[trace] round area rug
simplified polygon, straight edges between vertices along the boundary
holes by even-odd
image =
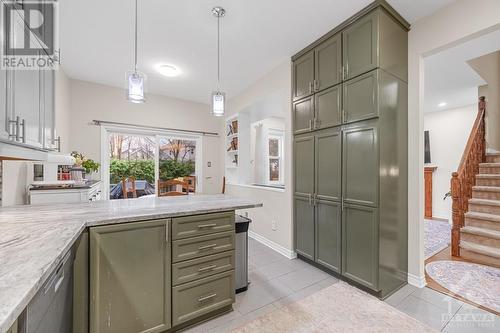
[[[426,265],[426,271],[432,279],[445,288],[462,297],[475,303],[500,313],[500,269],[492,267],[476,264],[457,261],[436,261]]]

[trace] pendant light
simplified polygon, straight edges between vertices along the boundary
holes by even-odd
[[[133,103],[145,103],[145,93],[144,95],[146,77],[144,73],[139,72],[137,69],[137,44],[138,34],[137,30],[138,22],[138,9],[137,0],[135,0],[135,24],[134,47],[134,71],[127,71],[127,100]]]
[[[220,90],[220,18],[224,17],[226,12],[224,8],[220,7],[215,7],[212,9],[212,13],[217,19],[217,91],[212,92],[211,105],[211,115],[219,117],[224,116],[225,110],[225,93]]]

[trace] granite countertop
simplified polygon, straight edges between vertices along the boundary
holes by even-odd
[[[123,200],[99,201],[90,203],[49,205],[17,206],[0,209],[0,333],[6,332],[10,327],[77,239],[86,227],[93,226],[190,215],[259,207],[261,203],[224,195],[189,195],[191,196],[161,198],[153,197]]]
[[[37,191],[58,190],[87,189],[92,187],[93,186],[102,182],[101,180],[89,180],[84,183],[80,184],[76,184],[71,186],[58,188],[48,187],[32,187],[31,186],[30,191]]]

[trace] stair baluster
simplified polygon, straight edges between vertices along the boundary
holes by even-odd
[[[457,172],[452,173],[451,184],[452,210],[452,216],[453,222],[451,236],[452,256],[460,256],[460,230],[464,225],[464,216],[468,209],[468,202],[472,197],[472,188],[475,184],[475,177],[479,172],[479,164],[484,162],[486,150],[485,137],[485,115],[486,107],[485,96],[479,97],[478,110],[478,114],[472,129]]]

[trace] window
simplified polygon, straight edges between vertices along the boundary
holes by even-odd
[[[282,167],[283,163],[282,159],[283,153],[283,135],[276,135],[272,134],[274,135],[269,135],[268,144],[268,182],[272,184],[282,184],[283,182]]]
[[[181,179],[190,184],[189,192],[196,192],[197,171],[199,167],[197,159],[199,153],[197,150],[198,138],[159,134],[151,131],[123,131],[110,129],[107,134],[106,160],[103,164],[104,173],[103,178],[108,186],[110,199],[123,199],[122,186],[122,179],[131,177],[135,178],[136,192],[137,197],[149,195],[155,195],[158,180]]]

